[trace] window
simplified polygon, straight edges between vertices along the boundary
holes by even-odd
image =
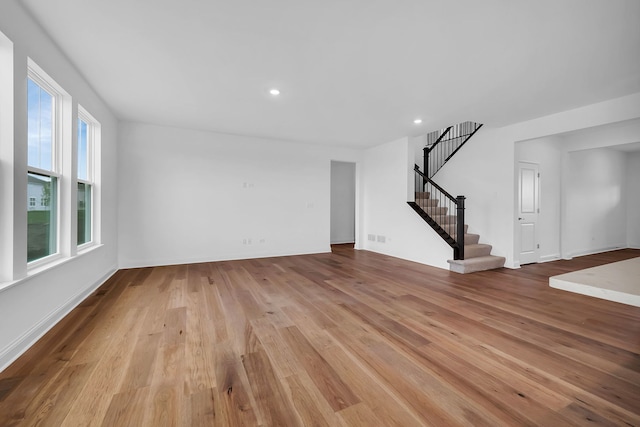
[[[29,68],[27,92],[28,148],[27,154],[28,178],[27,261],[31,262],[58,253],[58,188],[59,174],[57,150],[58,150],[57,123],[57,98],[56,93],[45,80]],[[44,203],[36,206],[36,199],[41,199]]]
[[[95,166],[94,161],[99,129],[98,123],[83,109],[79,106],[77,145],[77,240],[78,246],[86,244],[96,240],[93,231],[93,216],[95,193]]]

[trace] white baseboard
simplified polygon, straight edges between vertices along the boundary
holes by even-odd
[[[624,249],[628,248],[624,245],[622,246],[614,246],[605,248],[583,251],[575,252],[571,254],[570,255],[571,258],[597,254],[602,253],[618,250]]]
[[[141,268],[161,266],[177,265],[214,262],[266,258],[316,254],[323,253],[331,253],[331,248],[329,244],[328,246],[309,249],[304,249],[293,251],[269,252],[260,253],[234,254],[217,255],[198,257],[172,258],[163,258],[150,260],[136,259],[120,260],[119,265],[119,269]]]
[[[118,269],[113,265],[108,272],[90,286],[69,299],[61,306],[44,317],[30,329],[10,343],[4,348],[0,350],[0,373],[5,369],[32,346],[38,340],[45,334],[92,293],[109,279]]]
[[[560,260],[561,258],[560,254],[558,252],[557,254],[553,254],[549,255],[541,256],[539,262],[542,263]]]

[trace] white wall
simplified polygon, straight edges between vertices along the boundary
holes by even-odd
[[[411,188],[415,150],[407,137],[366,150],[364,155],[363,178],[364,187],[362,240],[363,248],[369,250],[442,268],[448,269],[447,259],[452,259],[452,250],[433,230],[407,203],[410,199],[413,189]],[[369,240],[369,235],[374,235],[374,241]]]
[[[1,263],[0,296],[0,370],[6,366],[117,269],[117,246],[116,149],[117,121],[106,106],[63,54],[24,11],[16,0],[2,1],[0,17],[0,29],[13,43],[13,138],[9,143],[4,139],[0,140],[1,167],[3,184],[1,195],[3,207],[10,205],[13,209],[4,209],[0,232],[2,241],[3,258],[11,260]],[[26,267],[26,233],[18,232],[26,229],[27,196],[26,149],[26,95],[27,57],[31,58],[72,96],[74,105],[78,102],[102,124],[102,210],[101,223],[103,245],[90,252],[70,257],[66,261],[39,273],[28,273]]]
[[[628,154],[615,150],[615,146],[638,142],[640,133],[640,119],[636,118],[584,129],[560,135],[563,157],[563,190],[561,222],[562,244],[562,257],[567,258],[615,248],[628,246],[628,237],[622,237],[620,227],[625,236],[629,235],[632,224],[630,217],[637,217],[640,211],[635,209],[628,201],[634,198],[634,186],[628,180]],[[622,223],[604,224],[598,233],[607,233],[608,237],[590,234],[590,232],[580,233],[575,232],[576,221],[582,224],[592,224],[597,222],[602,214],[599,208],[581,212],[579,220],[575,216],[575,212],[579,210],[580,202],[574,194],[576,184],[570,181],[583,173],[588,174],[581,162],[588,162],[594,166],[602,165],[592,171],[593,175],[585,177],[595,187],[593,191],[603,198],[607,193],[609,197],[618,198],[617,191],[621,192],[618,208],[612,209],[614,214],[621,218]],[[611,181],[603,178],[597,179],[602,170],[611,169]],[[570,202],[577,203],[579,206],[572,206]],[[605,204],[612,203],[608,199]]]
[[[421,135],[414,137],[409,137],[410,150],[412,149],[414,153],[414,165],[418,165],[423,172],[424,170],[424,155],[425,139],[425,135]]]
[[[330,172],[331,160],[359,162],[359,151],[353,150],[132,123],[121,125],[119,160],[120,185],[119,198],[119,258],[121,267],[144,266],[326,252],[330,250]]]
[[[351,243],[355,242],[356,189],[356,176],[355,163],[345,162],[331,161],[331,195],[330,206],[331,212],[330,216],[331,228],[330,238],[331,244]]]
[[[627,207],[626,198],[626,160],[622,152],[604,148],[579,151],[569,153],[565,199],[568,218],[565,243],[569,256],[577,256],[626,246]]]
[[[635,152],[626,154],[626,168],[627,174],[626,178],[627,192],[627,246],[630,247],[640,249],[640,160],[640,152]]]
[[[538,217],[538,242],[540,246],[540,261],[546,261],[560,258],[560,232],[561,180],[562,148],[562,139],[556,136],[521,142],[516,144],[515,158],[517,163],[519,161],[536,163],[539,165],[540,179],[540,213]]]

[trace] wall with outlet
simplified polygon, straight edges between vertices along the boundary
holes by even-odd
[[[407,137],[369,149],[365,151],[363,163],[363,227],[365,238],[363,242],[364,249],[434,266],[448,269],[447,259],[452,258],[452,250],[412,209],[407,203],[413,193],[413,165],[415,158],[414,147]]]
[[[330,251],[330,160],[360,162],[360,151],[356,150],[231,135],[125,122],[120,129],[119,164],[119,257],[120,267],[146,266],[324,252]]]

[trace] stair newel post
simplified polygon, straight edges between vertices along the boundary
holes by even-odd
[[[424,175],[428,177],[429,176],[428,171],[429,173],[429,159],[430,147],[424,147],[423,152],[423,165]]]
[[[465,196],[457,196],[456,199],[457,209],[456,207],[457,213],[456,239],[457,243],[457,258],[454,259],[464,260],[464,228],[465,220],[464,216],[465,206]]]

